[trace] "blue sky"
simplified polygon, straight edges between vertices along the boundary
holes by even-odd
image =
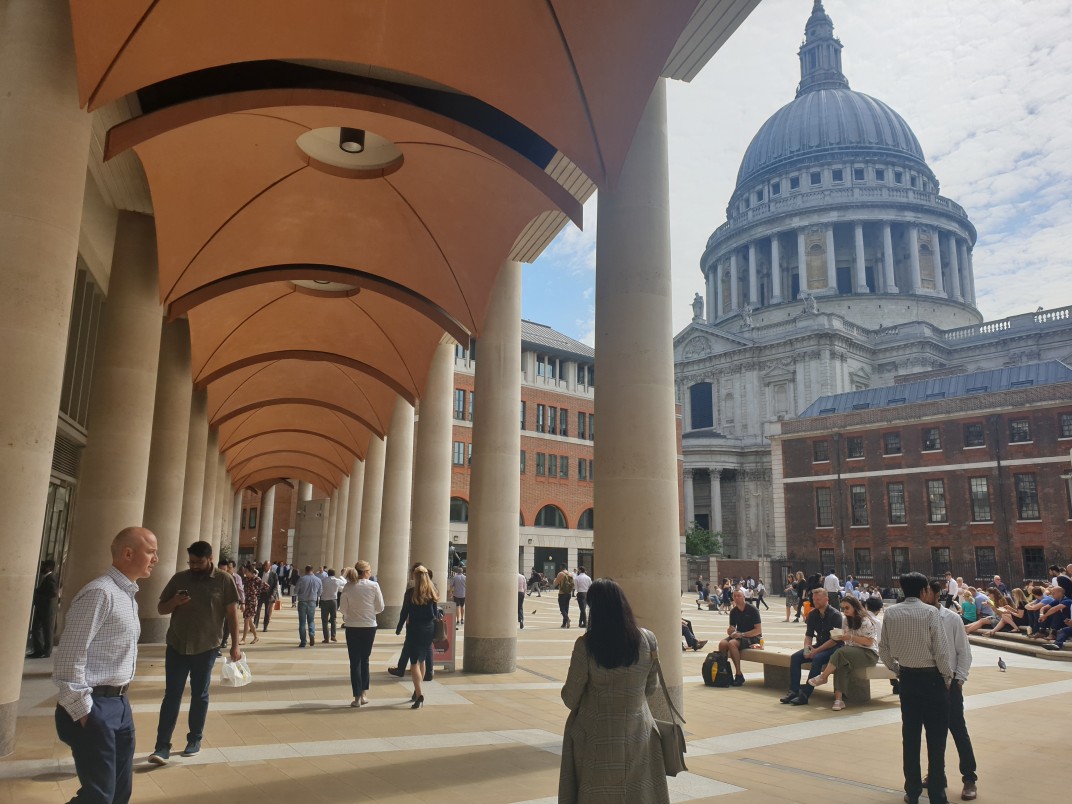
[[[912,126],[941,185],[941,193],[964,206],[980,234],[974,255],[979,308],[988,320],[1072,303],[1072,0],[824,0],[843,46],[843,68],[852,88],[885,101]],[[675,333],[690,321],[692,294],[704,290],[698,262],[708,235],[722,222],[743,152],[763,121],[792,98],[800,75],[796,53],[813,0],[763,0],[736,34],[692,83],[670,82],[668,105],[670,147],[672,259]],[[586,231],[566,228],[535,264],[523,266],[523,315],[593,344],[596,195],[585,207]]]

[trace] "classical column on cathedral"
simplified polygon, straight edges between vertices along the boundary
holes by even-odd
[[[780,235],[776,233],[771,238],[771,273],[772,289],[770,303],[777,304],[783,302],[782,287],[782,281],[780,249]]]
[[[712,468],[710,474],[711,520],[712,524],[711,529],[714,532],[721,532],[723,528],[722,503],[721,490],[721,477],[722,469]]]
[[[825,239],[826,275],[827,289],[834,293],[837,293],[837,283],[836,262],[835,241],[833,224],[825,226]]]
[[[900,293],[895,280],[894,259],[894,255],[892,243],[891,223],[885,222],[882,225],[883,247],[883,262],[886,288],[884,292],[893,294]]]
[[[963,301],[961,274],[961,265],[958,254],[957,239],[955,233],[948,233],[946,248],[949,254],[951,288],[952,298],[957,301]]]
[[[736,249],[731,253],[729,262],[730,266],[730,274],[731,314],[739,311],[739,301],[740,297],[739,290],[739,280],[737,256]]]
[[[684,502],[685,524],[686,528],[691,527],[696,520],[693,482],[694,478],[694,470],[686,468],[683,472],[683,486]]]
[[[908,245],[910,261],[910,292],[916,294],[920,292],[922,288],[921,272],[919,256],[919,240],[918,236],[919,232],[918,226],[914,224],[910,224],[907,229],[908,237]]]
[[[966,274],[968,281],[970,301],[972,305],[976,305],[977,301],[975,281],[973,261],[973,250],[965,244],[966,262]]]
[[[945,289],[942,271],[941,244],[941,231],[935,226],[932,239],[933,243],[933,258],[935,282],[935,292],[941,295],[945,295]]]
[[[869,292],[866,280],[865,253],[864,243],[863,224],[857,221],[854,225],[855,265],[855,273],[854,292],[863,294]]]
[[[142,525],[157,534],[158,562],[150,578],[139,581],[141,591],[137,597],[141,627],[140,642],[163,642],[170,620],[157,612],[157,602],[164,586],[176,570],[182,512],[191,405],[191,367],[189,326],[185,318],[163,324],[157,376],[150,454]]]
[[[712,321],[716,320],[724,315],[724,308],[725,304],[723,282],[723,270],[724,266],[722,262],[717,262],[711,267],[715,278],[715,288],[716,310]]]
[[[594,488],[594,506],[600,517],[594,545],[602,574],[617,580],[625,590],[640,625],[652,630],[664,648],[661,659],[670,695],[682,701],[681,653],[671,648],[680,641],[680,519],[673,374],[670,251],[665,79],[660,79],[652,92],[615,187],[601,187],[598,213],[595,327],[600,383],[594,406],[600,429],[594,448],[598,471]]]
[[[376,617],[381,628],[393,627],[398,619],[409,573],[414,433],[414,407],[399,396],[396,400],[387,438],[383,480],[382,509],[379,544],[379,566],[377,577],[386,605],[385,609]],[[486,358],[482,350],[481,361]]]
[[[759,306],[758,281],[758,271],[756,251],[756,244],[753,240],[748,246],[749,291],[748,290],[749,301],[749,305],[754,308]]]
[[[804,229],[799,229],[795,231],[797,236],[798,282],[800,292],[809,292],[807,268],[806,247],[805,234]]]
[[[707,314],[706,319],[708,324],[713,324],[717,319],[721,313],[721,284],[719,276],[719,263],[716,261],[708,266],[706,278],[706,312]]]

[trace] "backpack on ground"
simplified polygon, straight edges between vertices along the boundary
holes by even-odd
[[[716,651],[708,654],[702,666],[702,677],[705,685],[715,687],[729,687],[733,678],[728,657],[724,654]]]
[[[575,583],[574,576],[568,573],[566,573],[561,579],[559,587],[559,594],[573,597],[572,596],[575,589]]]

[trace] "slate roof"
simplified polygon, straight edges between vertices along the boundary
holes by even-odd
[[[594,349],[579,341],[573,339],[545,325],[522,319],[521,326],[521,334],[522,348],[531,347],[539,351],[547,352],[559,357],[581,357],[594,360],[595,354]]]

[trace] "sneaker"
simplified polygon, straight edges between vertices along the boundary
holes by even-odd
[[[200,753],[201,747],[201,740],[189,740],[181,756],[195,756]]]
[[[351,709],[352,708],[358,708],[362,705],[359,699],[355,698],[350,704]]]
[[[148,762],[153,765],[159,766],[163,766],[168,764],[170,757],[170,750],[167,748],[159,748],[149,755]]]
[[[697,642],[694,651],[698,651],[703,648],[708,644],[708,640],[701,640]]]
[[[1051,644],[1046,644],[1042,646],[1045,649],[1051,651],[1061,651],[1064,646],[1054,643],[1049,643]]]
[[[846,708],[846,705],[843,700],[835,700],[832,706],[832,711],[840,711]]]
[[[303,642],[299,644],[298,648],[304,648],[306,647],[306,643]]]
[[[977,799],[977,789],[974,782],[965,782],[961,794],[961,800],[968,801]]]
[[[745,683],[745,679],[743,674],[737,674],[734,679],[731,683],[732,686],[737,687],[743,686]]]

